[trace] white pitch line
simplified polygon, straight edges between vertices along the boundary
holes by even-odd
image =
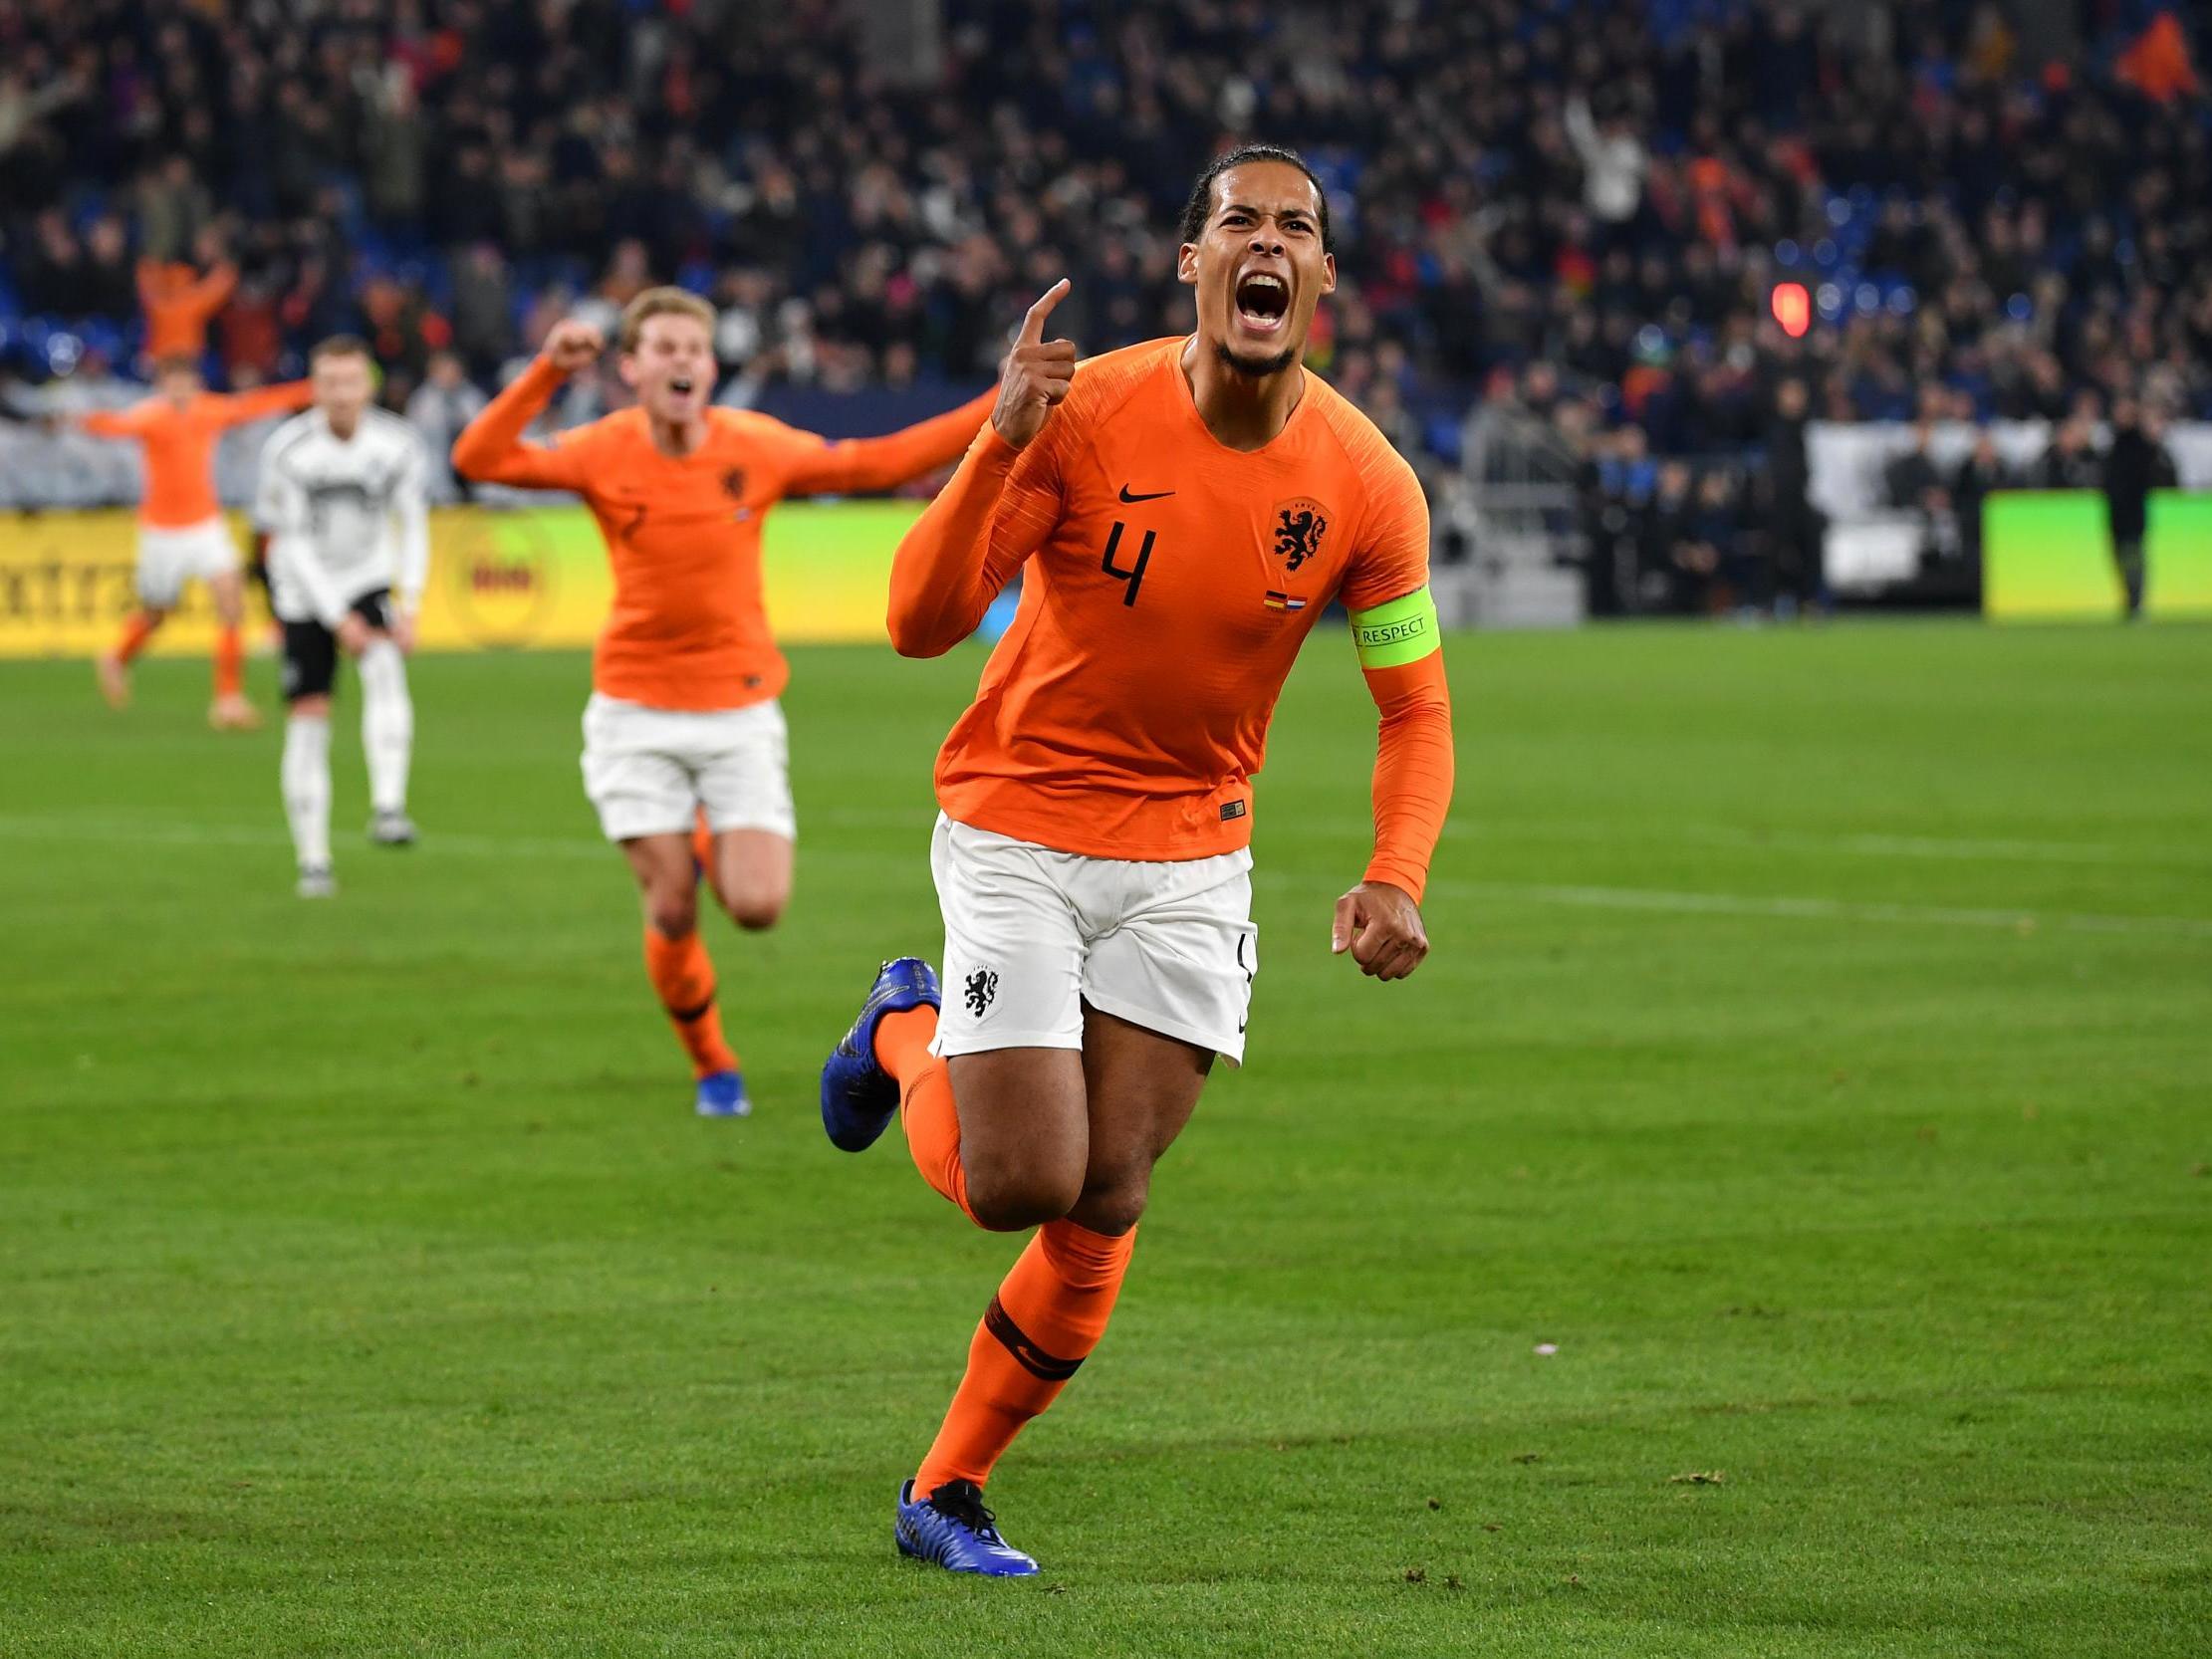
[[[2062,912],[1910,904],[1816,897],[1505,881],[1473,881],[1444,877],[1430,882],[1430,891],[1470,899],[1588,909],[1970,928],[2021,933],[2047,929],[2096,934],[2212,939],[2212,918]],[[59,818],[0,817],[0,838],[113,840],[136,843],[286,847],[290,839],[279,830],[153,822],[140,824]],[[608,856],[603,843],[595,840],[437,833],[425,843],[436,852],[489,857],[541,857],[599,861]],[[1255,872],[1261,884],[1277,887],[1306,884],[1286,873],[1262,868]],[[838,848],[834,856],[860,857],[860,849]],[[816,847],[808,855],[818,861],[832,850]]]

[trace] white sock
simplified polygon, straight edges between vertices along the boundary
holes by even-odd
[[[369,780],[371,805],[376,813],[401,812],[405,809],[414,720],[402,653],[389,639],[372,641],[359,658],[358,670],[364,698],[362,733]]]
[[[293,715],[287,721],[280,775],[284,800],[299,864],[328,867],[331,862],[329,825],[332,794],[329,763],[330,727],[328,717]]]

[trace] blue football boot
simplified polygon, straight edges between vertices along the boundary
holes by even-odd
[[[740,1071],[732,1069],[710,1073],[698,1080],[695,1104],[697,1115],[704,1117],[738,1118],[748,1116],[752,1106]]]
[[[911,1479],[902,1485],[897,1503],[894,1539],[900,1553],[958,1572],[995,1576],[1033,1575],[1040,1570],[1036,1559],[1006,1542],[997,1530],[993,1513],[983,1505],[981,1489],[967,1481],[946,1482],[925,1499],[914,1499]]]
[[[845,1151],[860,1152],[873,1143],[895,1114],[899,1103],[899,1084],[878,1066],[872,1046],[878,1023],[885,1014],[941,1005],[937,975],[927,963],[915,957],[901,957],[884,963],[857,1020],[825,1063],[821,1073],[820,1096],[823,1122],[831,1142]]]

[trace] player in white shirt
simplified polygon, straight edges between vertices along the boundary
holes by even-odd
[[[405,806],[414,721],[403,659],[413,646],[414,617],[427,576],[426,452],[411,426],[370,404],[371,366],[367,346],[352,337],[333,337],[310,354],[314,405],[273,432],[262,451],[255,517],[268,536],[271,603],[284,631],[284,690],[290,709],[281,769],[282,788],[298,861],[298,892],[305,898],[334,893],[330,844],[330,711],[338,648],[357,659],[363,695],[363,740],[370,785],[372,842],[409,845],[416,834]]]

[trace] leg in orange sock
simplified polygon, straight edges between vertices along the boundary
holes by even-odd
[[[113,656],[127,666],[142,649],[163,618],[161,614],[140,608],[129,616],[113,650]]]
[[[648,924],[643,931],[643,950],[648,975],[693,1066],[696,1077],[737,1069],[738,1058],[724,1040],[716,1000],[715,976],[712,962],[696,929],[672,939]]]
[[[985,1485],[997,1461],[1026,1423],[1047,1409],[1104,1335],[1133,1249],[1135,1230],[1116,1236],[1101,1234],[1064,1219],[1040,1227],[993,1299],[972,1340],[966,1372],[940,1430],[917,1473],[912,1493],[923,1498],[950,1480]]]
[[[219,730],[252,730],[260,726],[259,716],[245,696],[242,687],[242,647],[240,629],[236,624],[225,623],[219,629],[213,652],[213,696],[209,712],[210,724]]]
[[[119,710],[127,707],[130,699],[129,665],[164,619],[164,612],[141,607],[132,612],[113,647],[96,659],[96,669],[103,696],[110,706]]]
[[[959,1152],[960,1130],[946,1061],[928,1052],[938,1025],[938,1010],[926,1006],[882,1016],[876,1027],[874,1049],[877,1065],[900,1084],[900,1116],[912,1158],[927,1183],[974,1220]]]
[[[234,624],[219,628],[212,654],[212,674],[214,695],[219,699],[240,696],[243,684],[242,669],[243,652],[240,628]]]

